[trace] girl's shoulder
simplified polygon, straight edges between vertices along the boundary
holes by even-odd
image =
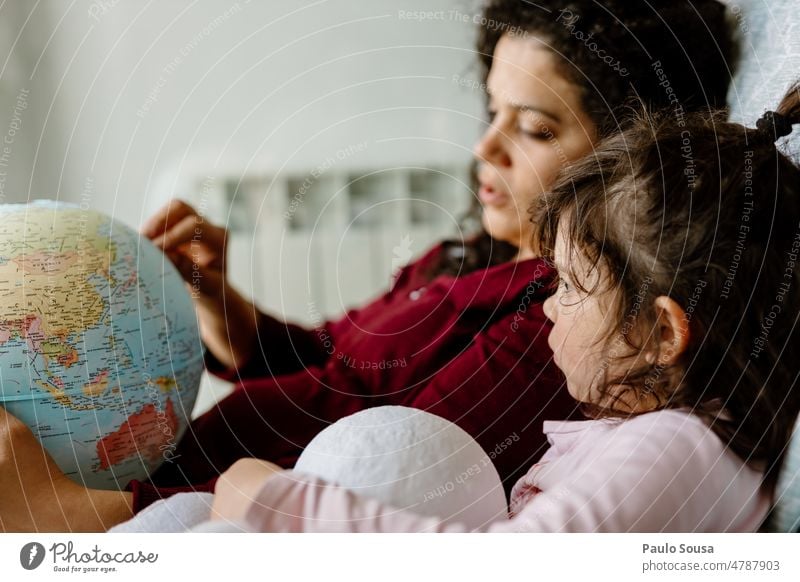
[[[686,409],[662,409],[637,415],[621,423],[631,427],[651,427],[675,429],[696,428],[703,428],[708,429],[706,423],[697,415]]]
[[[713,432],[704,420],[689,410],[681,409],[662,409],[638,415],[626,420],[616,421],[618,431],[635,436],[639,435],[660,436],[679,440],[696,439]]]
[[[624,443],[629,450],[642,452],[644,454],[674,455],[678,458],[686,459],[691,456],[695,462],[716,462],[722,458],[735,457],[722,440],[710,427],[705,420],[688,410],[676,409],[665,409],[643,414],[617,423],[613,437],[619,443]]]
[[[659,410],[627,419],[605,419],[568,423],[546,423],[545,427],[551,447],[542,460],[555,461],[564,466],[602,466],[614,472],[616,466],[632,473],[658,474],[670,479],[687,471],[692,474],[690,481],[698,476],[713,475],[741,476],[759,484],[761,473],[746,466],[702,418],[686,410]]]
[[[621,432],[640,433],[653,431],[664,432],[680,432],[688,429],[702,432],[709,429],[702,419],[686,410],[680,409],[663,409],[637,415],[627,419],[614,417],[574,421],[544,421],[545,433],[569,433],[582,432],[614,433]]]
[[[616,449],[632,452],[644,449],[648,450],[694,450],[704,448],[718,455],[724,448],[724,444],[701,418],[687,410],[665,409],[642,414],[628,419],[611,418],[581,421],[548,421],[544,423],[544,429],[552,445],[562,445],[562,450],[571,449],[578,443],[582,444],[581,448],[589,447],[606,449],[610,446]]]

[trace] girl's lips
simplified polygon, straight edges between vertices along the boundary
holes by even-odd
[[[486,205],[498,206],[505,204],[508,200],[509,196],[503,192],[495,190],[490,186],[483,184],[481,184],[479,189],[478,196],[481,202]]]

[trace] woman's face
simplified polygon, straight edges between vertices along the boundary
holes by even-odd
[[[589,152],[596,138],[596,128],[581,106],[578,87],[566,80],[557,70],[555,55],[536,39],[504,35],[497,44],[487,82],[491,123],[473,150],[479,165],[479,198],[483,206],[482,224],[493,238],[511,243],[521,249],[520,256],[530,256],[529,243],[532,227],[528,210],[537,196],[549,188],[560,168],[567,162],[578,158]]]

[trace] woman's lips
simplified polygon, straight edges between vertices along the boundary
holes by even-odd
[[[479,189],[478,196],[481,202],[486,205],[496,206],[500,206],[508,202],[509,196],[503,192],[496,190],[490,186],[485,184],[481,184]]]

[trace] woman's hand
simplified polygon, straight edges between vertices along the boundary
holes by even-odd
[[[0,532],[93,532],[103,531],[131,517],[130,493],[87,489],[70,480],[58,467],[27,426],[0,406]]]
[[[172,200],[146,221],[142,228],[142,233],[147,237],[169,257],[181,274],[185,281],[191,285],[195,295],[201,296],[205,301],[220,303],[225,279],[225,257],[228,232],[223,228],[207,223],[201,215],[191,206],[181,200]]]
[[[141,233],[147,237],[169,257],[187,283],[196,307],[202,335],[205,344],[222,364],[231,368],[237,367],[248,360],[256,343],[258,314],[257,308],[226,283],[226,250],[228,233],[224,228],[207,223],[193,207],[179,200],[173,200],[160,210],[143,225]],[[232,323],[233,333],[229,333],[228,318]]]
[[[218,519],[237,520],[244,517],[247,509],[252,503],[256,495],[263,486],[265,481],[283,471],[279,466],[269,462],[252,458],[246,458],[238,461],[222,474],[216,483],[211,515],[211,520]]]

